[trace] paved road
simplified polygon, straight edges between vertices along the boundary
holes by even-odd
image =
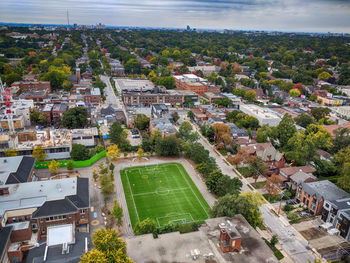
[[[272,208],[271,204],[266,204],[262,206],[261,205],[260,209],[264,223],[270,230],[272,233],[277,235],[280,241],[282,247],[289,255],[295,262],[302,263],[309,262],[307,261],[313,262],[315,257],[314,253],[306,248],[307,242],[284,218],[277,216],[270,212]],[[238,176],[239,172],[231,166],[226,164],[223,160],[224,157],[219,153],[215,151],[213,146],[200,134],[199,129],[196,125],[192,125],[196,129],[200,136],[199,142],[209,151],[210,155],[215,158],[218,165],[221,170],[232,178]],[[242,192],[248,191],[252,191],[247,180],[244,178],[241,180],[243,184],[242,188]]]

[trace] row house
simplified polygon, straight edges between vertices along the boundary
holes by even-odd
[[[324,203],[327,200],[336,200],[348,197],[350,195],[344,191],[328,180],[312,182],[302,182],[298,183],[296,193],[295,199],[297,203],[301,203],[305,205],[310,213],[316,215],[320,215],[323,209]]]
[[[23,260],[23,253],[32,248],[41,240],[45,241],[48,236],[48,228],[55,226],[62,226],[66,225],[83,232],[88,230],[88,213],[90,205],[89,196],[89,178],[65,178],[54,180],[29,182],[20,184],[4,185],[0,187],[0,230],[7,227],[11,227],[10,242],[10,246],[4,242],[0,242],[0,252],[7,249],[7,256],[10,262],[19,262]]]

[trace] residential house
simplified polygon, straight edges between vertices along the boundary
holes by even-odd
[[[288,182],[291,180],[291,176],[295,174],[300,171],[307,174],[312,175],[312,173],[316,171],[317,170],[313,167],[309,165],[305,165],[307,166],[293,166],[282,168],[280,170],[280,175],[284,178],[282,178],[284,182]]]
[[[163,136],[164,137],[174,135],[176,135],[177,131],[172,122],[171,122],[169,117],[159,117],[161,118],[157,118],[150,121],[150,131],[156,130],[160,131]]]
[[[169,113],[169,111],[168,107],[164,104],[152,104],[151,109],[151,113],[154,118],[160,118]]]
[[[302,203],[306,206],[308,211],[312,214],[317,215],[321,214],[324,204],[325,200],[335,200],[345,198],[350,195],[344,191],[331,182],[327,180],[312,182],[302,182],[298,183],[296,193],[295,199],[297,203]]]

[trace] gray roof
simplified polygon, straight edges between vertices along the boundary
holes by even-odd
[[[4,252],[6,253],[7,252],[6,249],[7,244],[10,238],[11,233],[13,228],[13,226],[6,226],[0,229],[0,260],[3,256]]]
[[[45,215],[54,213],[59,215],[61,210],[67,211],[66,207],[68,207],[67,202],[69,202],[70,207],[74,206],[77,208],[86,208],[90,206],[89,199],[89,193],[88,178],[65,178],[63,179],[31,182],[9,185],[9,195],[2,196],[0,200],[0,217],[7,211],[29,208],[40,208],[35,216],[37,217],[41,217]],[[53,207],[45,203],[58,200],[65,200],[67,201],[55,202]],[[51,209],[55,209],[55,212],[52,212]]]
[[[27,182],[30,176],[34,166],[35,160],[33,157],[25,156],[17,156],[13,157],[8,157],[0,158],[0,185],[3,184],[14,184]]]
[[[303,171],[298,171],[298,172],[294,174],[289,178],[293,181],[297,183],[302,182],[303,182],[308,179],[311,179],[316,180],[316,177],[311,174],[304,173]]]
[[[306,183],[302,182],[302,187],[305,192],[311,195],[311,196],[316,195],[317,200],[319,200],[323,197],[326,200],[330,200],[330,201],[339,199],[349,197],[348,193],[341,189],[331,182],[327,180],[315,182]]]

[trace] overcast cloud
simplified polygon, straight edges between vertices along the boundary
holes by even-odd
[[[320,32],[350,32],[350,0],[188,0],[145,0],[141,1],[131,0],[0,0],[0,22],[67,24],[66,10],[69,9],[70,23],[85,24],[103,23],[107,25],[122,26],[176,27],[182,28],[188,25],[197,28],[204,28],[256,30],[305,31]]]

